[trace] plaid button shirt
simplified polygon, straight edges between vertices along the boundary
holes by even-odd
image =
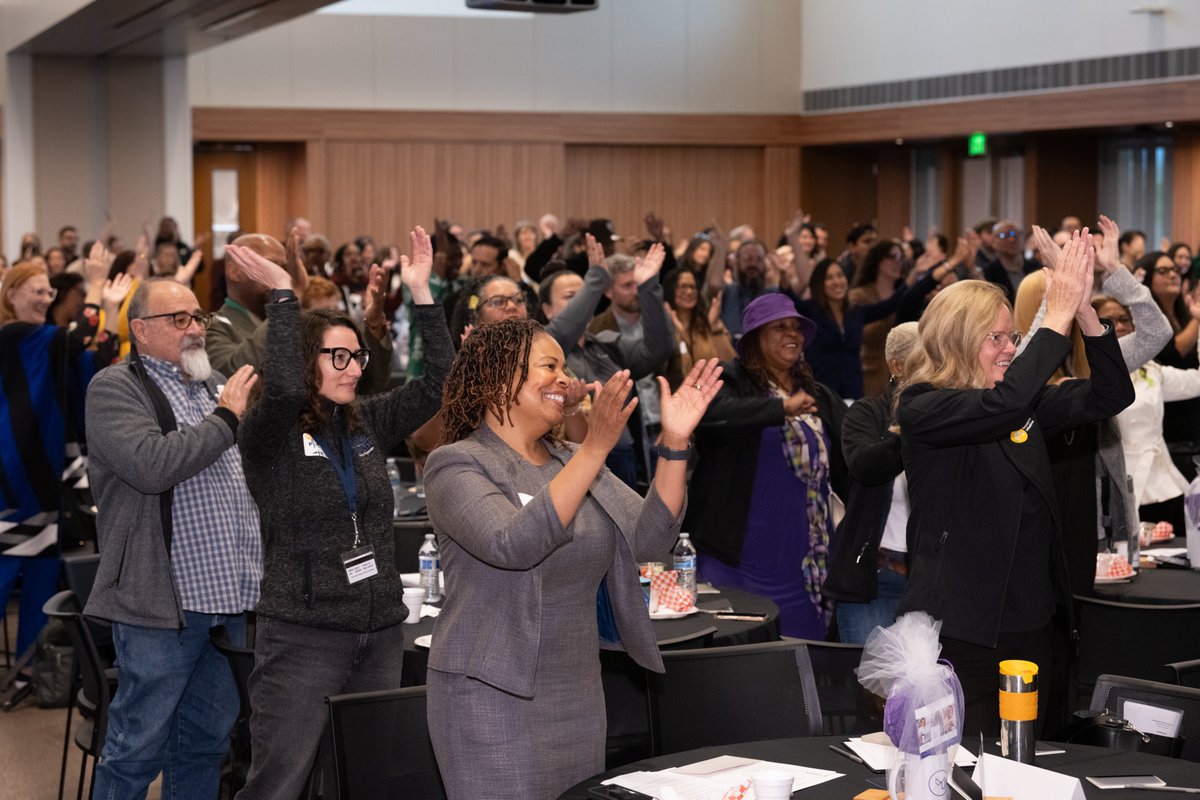
[[[184,609],[208,614],[237,614],[256,607],[262,573],[262,549],[257,508],[247,488],[237,445],[224,451],[214,463],[197,474],[175,486],[172,505],[173,531],[171,546],[171,565]],[[167,398],[180,429],[199,425],[216,407],[217,403],[204,382],[184,381],[181,370],[170,362],[143,356],[148,372]]]

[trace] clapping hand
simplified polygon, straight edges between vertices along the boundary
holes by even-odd
[[[1032,240],[1043,265],[1052,269],[1057,265],[1062,253],[1062,248],[1054,242],[1052,237],[1046,229],[1034,223],[1032,227]]]
[[[717,358],[698,360],[677,390],[673,394],[665,377],[657,377],[661,401],[660,408],[660,418],[664,442],[669,448],[688,440],[723,383],[720,377],[723,369]]]
[[[1116,222],[1104,215],[1100,215],[1099,226],[1104,235],[1103,245],[1096,251],[1096,263],[1106,276],[1125,266],[1120,262],[1119,251],[1119,245],[1120,229]]]
[[[1044,325],[1064,335],[1069,333],[1072,319],[1078,319],[1085,328],[1084,335],[1094,335],[1085,322],[1096,318],[1090,304],[1094,267],[1094,250],[1088,229],[1074,232],[1071,240],[1062,250],[1054,270],[1044,269],[1046,284],[1045,294],[1047,309]]]
[[[120,273],[114,279],[104,281],[102,293],[102,306],[107,316],[119,314],[119,309],[125,298],[129,293],[133,280],[129,273]]]
[[[246,409],[250,393],[258,378],[251,365],[244,365],[227,378],[218,401],[218,407],[223,407],[234,413],[240,419]]]
[[[292,277],[282,268],[248,247],[229,244],[224,248],[227,256],[242,272],[248,280],[262,287],[264,291],[276,289],[293,289]]]
[[[636,397],[628,398],[633,385],[629,370],[620,370],[602,385],[597,381],[590,385],[595,393],[588,421],[588,432],[581,446],[607,455],[618,442],[623,431],[638,402]]]
[[[367,328],[374,332],[378,332],[382,329],[386,333],[387,323],[384,308],[386,273],[382,266],[374,263],[369,269],[367,285],[363,295],[363,304],[364,322]]]

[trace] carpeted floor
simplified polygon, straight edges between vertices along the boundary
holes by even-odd
[[[67,711],[63,709],[40,709],[32,699],[27,699],[10,712],[0,714],[0,800],[53,800],[57,798]],[[69,748],[64,796],[71,799],[76,796],[82,753],[72,742]],[[10,649],[14,648],[17,631],[16,596],[7,608]],[[160,788],[157,781],[148,792],[149,800],[160,799]],[[84,795],[88,790],[91,759],[84,780]],[[76,713],[72,717],[73,726],[78,723],[79,717]],[[5,671],[0,658],[0,672]]]

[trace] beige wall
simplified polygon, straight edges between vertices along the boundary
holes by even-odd
[[[384,17],[317,14],[300,18],[189,57],[189,83],[192,105],[333,108],[531,111],[793,113],[799,110],[800,0],[604,0],[596,11],[564,15],[495,15],[485,18]]]

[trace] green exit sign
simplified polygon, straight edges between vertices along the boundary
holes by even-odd
[[[968,155],[973,157],[978,156],[987,156],[987,135],[983,132],[973,132],[968,139]]]

